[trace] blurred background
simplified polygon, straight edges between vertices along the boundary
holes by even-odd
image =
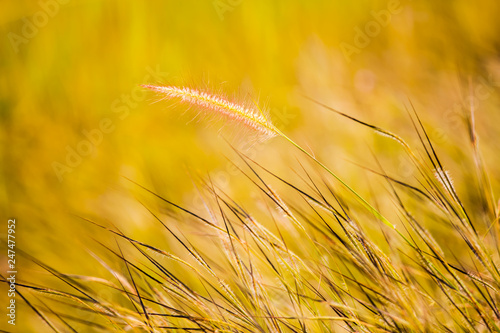
[[[362,194],[374,198],[369,189],[363,187],[368,176],[352,162],[375,167],[374,153],[389,173],[412,183],[413,169],[399,146],[311,102],[308,97],[401,135],[412,144],[419,145],[406,109],[414,106],[461,190],[475,180],[470,171],[468,136],[463,113],[473,105],[484,161],[494,170],[500,165],[498,140],[500,71],[500,2],[494,0],[414,1],[317,1],[213,0],[153,1],[40,0],[3,2],[1,11],[0,88],[0,209],[3,221],[0,230],[4,240],[8,218],[17,218],[18,280],[42,285],[52,277],[20,252],[24,252],[63,272],[74,274],[107,274],[91,254],[105,252],[95,241],[112,242],[112,236],[81,219],[87,218],[105,225],[114,225],[132,237],[165,247],[163,236],[143,205],[158,204],[128,178],[179,204],[198,210],[201,206],[195,180],[209,176],[227,192],[240,200],[252,198],[251,184],[225,159],[238,160],[231,148],[210,121],[197,117],[183,105],[164,102],[138,86],[142,84],[176,84],[201,87],[245,100],[254,99],[264,106],[277,126],[304,147],[308,148]],[[299,152],[277,138],[263,144],[248,143],[244,136],[235,139],[237,146],[281,176],[295,178]],[[40,320],[25,304],[19,304],[17,332],[42,332]],[[0,268],[6,272],[6,252],[2,246]],[[0,299],[4,308],[6,290],[2,283]],[[383,212],[392,202],[380,200]],[[0,328],[11,331],[3,318]],[[465,199],[473,203],[476,195],[472,193]],[[495,190],[499,187],[498,178],[492,179]]]

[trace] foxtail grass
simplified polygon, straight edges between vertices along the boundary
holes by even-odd
[[[211,94],[200,90],[187,87],[166,86],[142,85],[142,87],[149,89],[158,93],[163,99],[169,99],[178,100],[188,105],[197,107],[208,115],[213,117],[217,117],[221,116],[226,119],[247,126],[261,135],[265,138],[271,138],[278,134],[276,127],[269,121],[261,110],[243,104],[230,101],[225,96]]]

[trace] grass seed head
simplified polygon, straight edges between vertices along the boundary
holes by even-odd
[[[217,116],[221,116],[227,120],[242,124],[261,134],[263,139],[268,139],[279,134],[277,129],[264,115],[256,106],[254,108],[238,103],[232,102],[223,96],[212,94],[199,90],[187,87],[166,86],[142,85],[142,87],[155,91],[165,99],[170,99],[179,100],[192,106],[196,106],[208,115]]]

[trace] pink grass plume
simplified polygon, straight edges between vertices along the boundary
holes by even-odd
[[[166,99],[178,100],[191,106],[196,106],[207,114],[215,116],[221,116],[227,120],[242,124],[262,135],[266,139],[276,136],[279,133],[277,129],[264,115],[256,106],[252,107],[231,101],[222,96],[208,93],[203,91],[187,87],[166,86],[142,85],[141,86],[156,92],[161,96]]]

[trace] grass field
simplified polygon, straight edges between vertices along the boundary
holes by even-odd
[[[418,1],[296,1],[230,0],[140,1],[22,0],[5,2],[0,13],[0,142],[1,165],[0,184],[1,240],[0,329],[9,332],[161,332],[192,331],[225,332],[500,332],[500,253],[499,249],[500,131],[500,2],[492,0]],[[143,85],[178,87],[160,92]]]

